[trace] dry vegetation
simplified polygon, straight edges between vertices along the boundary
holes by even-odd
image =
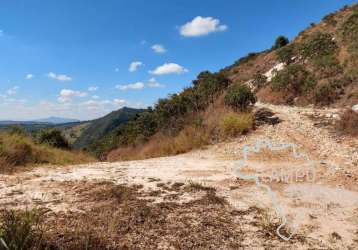
[[[215,195],[215,191],[210,191],[200,199],[181,204],[167,202],[155,203],[149,200],[142,199],[145,195],[138,186],[129,187],[120,185],[116,186],[109,183],[102,183],[95,185],[83,183],[83,187],[80,191],[83,200],[92,207],[85,213],[56,214],[56,223],[49,222],[54,219],[53,215],[30,212],[12,211],[3,211],[0,229],[0,235],[8,245],[15,248],[11,249],[22,249],[17,247],[24,244],[26,249],[158,249],[158,247],[168,247],[192,249],[197,248],[206,249],[210,247],[223,247],[234,248],[239,247],[241,240],[241,235],[239,227],[233,221],[229,210],[223,208],[224,201]]]
[[[188,185],[173,185],[168,189],[163,184],[163,189],[156,194],[169,197],[174,191],[178,195],[188,192],[204,192],[201,197],[184,203],[180,203],[164,201],[159,203],[147,198],[150,193],[145,192],[141,186],[133,186],[115,185],[109,182],[95,183],[81,182],[83,183],[68,183],[70,189],[76,189],[80,199],[77,203],[83,212],[55,213],[44,210],[22,211],[1,211],[0,216],[0,249],[25,249],[39,250],[44,249],[74,249],[78,250],[117,249],[238,249],[245,248],[244,237],[248,238],[249,231],[243,230],[243,226],[248,223],[248,216],[253,218],[249,223],[253,229],[252,233],[264,241],[263,246],[272,247],[280,241],[275,233],[277,223],[265,217],[263,209],[251,207],[247,210],[235,210],[227,203],[225,199],[216,195],[216,190],[193,182]],[[295,244],[305,244],[303,237],[295,236],[290,243],[280,242],[285,247]]]
[[[40,164],[49,164],[58,165],[75,164],[95,161],[95,159],[82,152],[75,152],[68,150],[57,149],[45,144],[38,144],[30,137],[22,134],[12,133],[0,133],[0,171],[11,171],[17,169],[14,167],[22,166],[26,166]]]
[[[358,113],[356,113],[353,111],[349,109],[350,110],[346,110],[342,115],[340,120],[337,124],[336,126],[337,130],[345,134],[353,135],[354,136],[358,136]]]
[[[230,138],[238,136],[249,131],[253,126],[253,115],[250,113],[238,113],[233,111],[229,108],[223,106],[218,107],[223,104],[217,103],[216,106],[211,107],[205,112],[195,118],[192,118],[191,124],[186,126],[175,136],[168,136],[167,134],[159,133],[150,138],[150,140],[144,144],[141,144],[137,146],[121,147],[109,153],[107,157],[109,161],[125,160],[142,159],[172,155],[188,152],[195,149],[203,148],[210,144]]]

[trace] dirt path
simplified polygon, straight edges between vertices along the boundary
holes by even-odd
[[[259,140],[269,140],[274,143],[293,143],[297,145],[300,152],[306,153],[314,164],[314,168],[306,161],[294,158],[289,150],[275,151],[264,149],[249,156],[247,165],[242,171],[247,174],[255,175],[275,193],[282,213],[288,221],[286,227],[296,234],[334,249],[353,249],[358,246],[358,139],[338,137],[325,126],[314,121],[310,117],[321,117],[321,120],[334,118],[337,110],[331,109],[326,110],[257,104],[258,107],[267,107],[274,111],[283,121],[275,126],[263,126],[247,136],[243,136],[228,143],[222,143],[200,150],[181,155],[137,161],[94,164],[62,167],[40,167],[27,172],[11,175],[0,175],[0,206],[22,208],[40,206],[56,212],[84,212],[82,207],[76,205],[80,198],[75,188],[68,189],[69,183],[84,181],[91,182],[104,180],[120,184],[142,184],[147,191],[156,191],[165,183],[199,183],[203,185],[216,187],[218,195],[225,197],[234,208],[240,211],[255,207],[264,209],[270,217],[266,223],[270,223],[270,218],[282,219],[276,212],[272,199],[265,189],[260,188],[252,181],[245,181],[237,177],[233,170],[242,156],[242,150],[245,145],[254,145]],[[256,240],[255,246],[260,245],[260,239],[255,239],[254,229],[249,225],[252,218],[247,217],[246,231],[251,233],[245,240],[246,247]],[[184,194],[176,197],[175,202],[186,202],[195,198],[192,194]],[[277,238],[277,248],[288,243]],[[300,248],[317,247],[321,245],[305,245],[303,242]],[[165,198],[161,195],[154,197],[158,203]]]

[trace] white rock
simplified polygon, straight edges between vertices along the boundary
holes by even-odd
[[[284,69],[286,65],[285,63],[280,63],[276,65],[264,74],[267,77],[267,81],[271,81],[271,79],[275,76],[276,72],[280,71]]]
[[[357,104],[353,106],[352,105],[352,110],[356,113],[358,113],[358,104]]]

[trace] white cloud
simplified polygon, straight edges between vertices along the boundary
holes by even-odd
[[[123,91],[130,89],[132,89],[139,90],[144,88],[144,83],[140,82],[138,82],[134,83],[125,85],[116,85],[115,88]]]
[[[174,74],[179,74],[184,73],[189,71],[183,67],[182,66],[175,63],[166,63],[158,67],[154,70],[148,72],[154,75],[158,75],[171,74],[176,73]]]
[[[148,87],[153,88],[160,88],[165,87],[164,85],[159,83],[160,82],[157,82],[155,78],[151,78],[150,80],[149,78],[148,85],[147,83]]]
[[[85,92],[76,91],[69,89],[62,89],[60,92],[58,99],[58,101],[62,103],[71,102],[73,97],[83,97],[87,96],[87,93]]]
[[[47,74],[47,78],[48,77],[55,80],[62,81],[71,81],[72,79],[72,77],[62,74],[56,74],[52,72],[50,72]]]
[[[11,88],[6,91],[6,94],[10,96],[14,95],[18,92],[16,91],[20,88],[17,86],[15,86]]]
[[[159,44],[155,44],[151,47],[154,51],[155,52],[160,54],[161,53],[165,53],[167,51],[163,45]]]
[[[27,74],[25,77],[25,79],[29,80],[35,77],[34,76],[33,74]]]
[[[228,27],[225,25],[220,25],[220,20],[212,17],[205,17],[197,16],[191,21],[187,23],[180,27],[180,33],[182,36],[189,37],[195,37],[207,35],[210,33],[215,32],[223,31],[227,30]]]
[[[99,99],[99,96],[95,95],[93,95],[92,98],[95,99]]]
[[[122,99],[114,99],[113,102],[115,104],[121,106],[125,105],[127,103],[126,100]]]
[[[114,110],[117,110],[125,105],[126,106],[136,108],[143,108],[148,106],[150,104],[143,104],[129,101],[118,98],[118,100],[99,100],[75,99],[71,102],[54,102],[47,100],[42,100],[36,103],[25,103],[27,100],[17,100],[12,98],[5,101],[3,101],[0,94],[0,120],[34,120],[40,118],[52,116],[58,116],[78,119],[83,120],[89,120],[104,116]]]
[[[135,72],[138,68],[139,66],[143,65],[143,63],[139,61],[136,61],[132,62],[129,66],[129,71],[131,72]]]
[[[98,87],[96,86],[90,86],[88,89],[88,91],[93,92],[97,91],[98,89]]]

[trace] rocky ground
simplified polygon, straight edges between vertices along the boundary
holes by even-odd
[[[53,241],[62,244],[65,237],[64,229],[79,225],[81,218],[102,233],[102,238],[108,240],[102,244],[113,248],[134,249],[358,249],[358,139],[352,137],[337,135],[331,127],[338,118],[338,110],[305,108],[260,104],[256,107],[270,108],[281,121],[275,125],[262,125],[252,133],[229,142],[210,146],[206,149],[195,151],[182,155],[135,161],[60,167],[46,166],[11,175],[0,175],[0,205],[5,208],[39,208],[46,213],[46,221],[56,221],[56,226],[61,233],[53,234]],[[293,157],[292,148],[273,151],[263,146],[259,152],[250,153],[246,165],[239,173],[256,177],[265,188],[250,180],[244,180],[237,175],[237,164],[243,157],[242,151],[245,146],[253,147],[260,139],[277,144],[296,144],[298,152],[307,154],[307,159]],[[280,235],[286,237],[293,236],[287,242],[277,234],[278,227]],[[57,231],[51,226],[48,230]]]

